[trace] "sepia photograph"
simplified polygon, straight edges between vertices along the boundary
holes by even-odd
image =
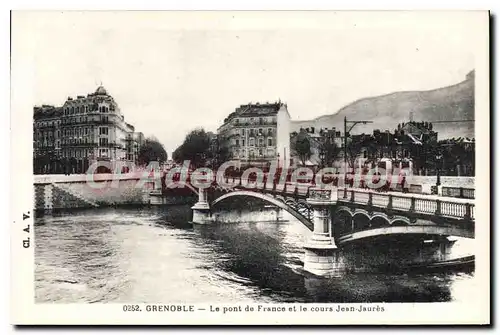
[[[13,11],[12,16],[12,135],[17,177],[23,181],[14,198],[13,258],[18,298],[39,312],[30,315],[14,313],[20,323],[85,324],[360,324],[469,323],[489,324],[489,72],[488,65],[489,15],[487,11],[301,12],[243,12]],[[20,302],[12,311],[23,310]]]

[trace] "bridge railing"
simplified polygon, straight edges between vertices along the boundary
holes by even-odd
[[[346,188],[342,189],[338,189],[338,201],[349,202],[382,208],[399,210],[409,212],[450,217],[454,218],[474,220],[474,209],[475,205],[466,199],[454,199],[427,195],[407,194],[380,193],[376,192],[359,189],[351,189]]]
[[[449,187],[443,186],[442,189],[442,194],[443,196],[469,199],[474,199],[475,197],[475,189],[473,188],[453,187]]]

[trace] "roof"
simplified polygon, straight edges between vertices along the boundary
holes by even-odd
[[[42,106],[35,106],[34,109],[34,116],[33,114],[34,119],[35,119],[56,118],[61,116],[62,114],[62,108],[60,107],[56,107],[49,105],[44,105]]]
[[[287,106],[283,102],[279,101],[278,102],[270,103],[267,102],[262,104],[260,103],[241,105],[233,113],[229,114],[227,118],[224,119],[224,123],[225,123],[237,116],[244,117],[253,117],[272,116],[276,115],[282,106]]]
[[[108,95],[107,91],[106,90],[103,86],[99,86],[95,92],[95,94],[100,95]]]

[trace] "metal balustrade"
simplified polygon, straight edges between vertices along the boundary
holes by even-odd
[[[432,214],[436,213],[437,205],[436,201],[425,199],[416,198],[418,199],[415,199],[415,212],[426,213],[428,214]]]
[[[409,211],[411,206],[411,199],[406,197],[395,197],[391,195],[392,199],[392,208],[396,209]]]
[[[342,189],[338,188],[337,195],[339,201],[348,202],[352,202],[357,204],[368,205],[381,208],[385,208],[431,215],[436,215],[457,218],[474,220],[475,207],[474,203],[468,202],[464,199],[457,199],[454,201],[449,198],[420,195],[405,194],[397,195],[390,193],[384,193],[372,192],[364,190],[348,189]]]

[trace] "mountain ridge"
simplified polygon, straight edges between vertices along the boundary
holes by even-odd
[[[422,91],[404,91],[388,93],[384,95],[360,98],[344,106],[336,114],[323,115],[311,120],[292,121],[292,131],[298,131],[302,128],[314,127],[317,129],[326,127],[330,128],[334,127],[343,131],[344,115],[349,120],[370,120],[374,123],[365,125],[360,124],[353,128],[353,133],[370,133],[376,129],[392,131],[399,123],[409,121],[412,113],[414,121],[428,121],[432,122],[443,121],[455,121],[446,123],[435,123],[434,127],[440,139],[455,137],[474,137],[474,122],[466,121],[460,122],[456,121],[474,119],[474,69],[468,73],[464,81],[448,86]]]

